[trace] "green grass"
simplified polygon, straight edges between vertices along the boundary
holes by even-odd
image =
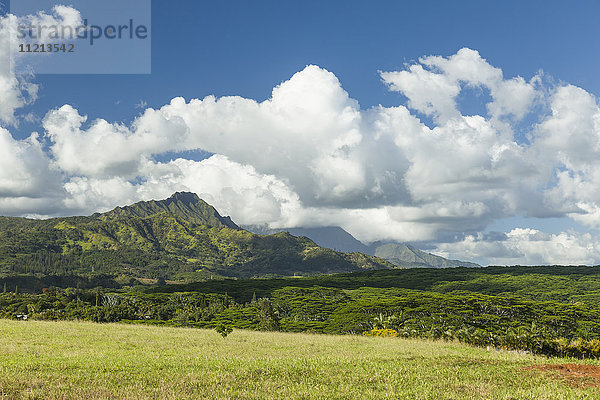
[[[574,386],[555,373],[523,369],[530,365],[556,363],[600,363],[548,358],[507,352],[474,348],[455,343],[368,337],[253,332],[236,330],[224,340],[215,331],[118,324],[96,324],[84,322],[23,322],[0,320],[0,398],[55,399],[366,399],[600,399],[600,388],[588,387],[581,382]]]

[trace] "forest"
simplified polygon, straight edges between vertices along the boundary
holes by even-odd
[[[64,283],[80,282],[80,288],[50,286],[24,292],[4,278],[0,282],[4,289],[0,297],[0,317],[15,319],[64,320],[81,320],[211,328],[222,328],[339,334],[382,335],[449,340],[457,340],[468,344],[526,351],[540,354],[585,357],[600,356],[600,293],[597,289],[600,278],[600,267],[517,267],[383,270],[294,278],[209,280],[188,284],[167,284],[160,282],[145,286],[134,280],[119,283],[117,277],[102,275],[95,278],[70,276]],[[51,282],[50,277],[39,277],[37,283]],[[111,288],[100,283],[111,283]]]

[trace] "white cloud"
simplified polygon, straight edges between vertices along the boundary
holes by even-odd
[[[32,134],[29,138],[22,140],[15,140],[7,130],[0,127],[0,209],[3,215],[17,215],[34,213],[46,213],[56,211],[57,203],[62,195],[61,182],[62,178],[60,172],[50,167],[50,161],[44,151],[36,133]]]
[[[531,265],[553,264],[558,265],[585,265],[596,264],[600,258],[600,248],[597,244],[599,239],[588,233],[564,232],[556,234],[549,234],[530,228],[516,228],[505,234],[504,240],[489,240],[481,234],[474,236],[467,236],[464,240],[454,243],[447,243],[439,245],[436,253],[444,256],[451,257],[457,256],[486,263],[500,265],[512,265],[516,264]]]
[[[69,104],[48,112],[43,120],[49,151],[45,152],[35,135],[26,141],[14,141],[7,131],[0,138],[8,154],[18,154],[8,162],[19,167],[20,174],[0,176],[0,190],[9,194],[3,205],[22,195],[31,196],[36,185],[27,186],[36,167],[54,171],[42,183],[60,197],[52,209],[39,210],[35,202],[24,202],[23,213],[88,213],[142,200],[165,198],[177,190],[192,190],[240,224],[269,223],[274,227],[340,225],[362,240],[428,241],[434,243],[453,238],[459,242],[439,244],[438,250],[457,258],[489,259],[499,263],[588,263],[600,259],[587,233],[544,234],[525,229],[509,231],[502,240],[480,234],[493,220],[513,216],[566,216],[600,230],[600,113],[596,97],[582,89],[567,85],[545,88],[540,78],[504,77],[501,70],[491,65],[474,50],[462,49],[450,57],[428,56],[402,70],[380,73],[385,84],[407,97],[407,106],[362,108],[344,89],[334,73],[310,65],[273,89],[272,97],[262,102],[235,96],[192,99],[175,98],[159,109],[148,108],[128,126],[101,119],[92,121]],[[459,95],[467,88],[481,88],[490,92],[485,115],[462,115]],[[179,158],[166,162],[156,162],[157,155],[201,149],[216,154],[202,162]],[[524,133],[519,122],[539,104],[548,104],[548,111],[537,109],[539,122]],[[431,128],[420,120],[421,113],[434,118]],[[515,138],[527,135],[528,142]]]
[[[449,119],[458,117],[460,114],[457,108],[455,100],[461,89],[459,83],[444,75],[426,70],[420,65],[416,64],[403,71],[382,72],[381,76],[384,82],[389,85],[390,90],[401,92],[408,98],[408,104],[411,108],[429,116],[435,116],[438,121],[444,122]]]
[[[596,211],[600,205],[600,110],[596,97],[582,89],[571,85],[565,85],[555,89],[549,98],[551,113],[533,130],[531,152],[539,164],[546,163],[554,170],[554,179],[544,194],[546,203],[552,203],[553,207],[568,214],[577,221],[594,228],[600,227],[600,216]]]
[[[555,88],[550,100],[551,115],[547,116],[534,130],[535,148],[538,152],[539,157],[548,159],[552,162],[560,162],[569,170],[586,172],[599,164],[598,155],[600,148],[600,111],[595,96],[580,88],[570,85]]]
[[[0,96],[0,123],[9,124],[16,124],[15,111],[36,98],[38,86],[29,82],[27,82],[26,77],[14,75],[14,61],[15,55],[11,50],[13,46],[12,40],[16,33],[16,28],[19,20],[13,15],[9,14],[0,18],[0,92],[3,96]]]
[[[41,191],[46,191],[59,182],[49,180],[49,161],[44,152],[36,134],[32,134],[28,139],[19,141],[13,139],[9,132],[6,129],[0,128],[0,197],[19,196],[27,195],[34,196]]]
[[[22,107],[34,101],[37,97],[38,86],[30,81],[30,74],[16,74],[15,69],[23,55],[17,52],[18,47],[17,34],[19,24],[41,26],[56,26],[59,30],[64,26],[75,27],[81,25],[81,17],[78,11],[73,8],[59,5],[54,7],[50,14],[42,12],[35,15],[28,15],[19,18],[11,14],[0,16],[0,94],[0,123],[14,125],[18,122],[14,113]],[[49,31],[43,31],[38,42],[47,42]]]
[[[176,175],[170,182],[175,183],[194,192],[211,204],[219,204],[219,210],[234,217],[241,224],[258,224],[286,219],[293,213],[301,207],[297,195],[283,182],[272,175],[259,174],[252,166],[236,163],[221,155],[215,155],[207,159],[199,162],[189,160],[179,159],[172,161],[168,165]]]
[[[15,69],[20,60],[20,56],[17,52],[16,37],[18,25],[22,23],[64,25],[76,26],[82,22],[78,11],[68,7],[56,6],[51,14],[41,13],[20,18],[10,14],[0,17],[0,190],[0,209],[3,215],[28,215],[32,214],[43,215],[53,214],[59,211],[64,193],[62,187],[62,173],[51,166],[51,161],[45,151],[37,133],[33,133],[25,140],[16,140],[4,126],[18,124],[17,111],[37,98],[38,85],[32,83],[30,74],[16,74]],[[28,121],[34,120],[33,114],[29,113],[22,117]],[[42,37],[42,41],[48,38]]]
[[[178,97],[160,110],[168,117],[179,116],[185,121],[190,130],[187,148],[199,148],[224,155],[243,164],[251,164],[262,174],[274,174],[289,181],[292,187],[299,192],[305,201],[336,202],[360,194],[368,184],[366,177],[366,167],[357,152],[364,138],[360,131],[361,113],[357,102],[349,98],[333,74],[315,66],[308,67],[274,89],[271,99],[261,103],[238,97],[224,97],[218,100],[211,96],[202,100],[194,99],[188,103]]]
[[[505,116],[512,116],[518,120],[523,118],[530,110],[537,95],[534,84],[539,79],[535,76],[529,84],[520,76],[505,81],[501,70],[492,66],[474,50],[463,48],[451,57],[430,56],[419,59],[419,64],[415,64],[402,71],[382,72],[381,77],[391,90],[400,92],[407,97],[409,107],[426,115],[435,117],[436,121],[443,124],[449,120],[461,117],[456,100],[464,85],[471,87],[486,87],[490,92],[492,100],[487,106],[490,116],[496,119]]]
[[[513,116],[515,119],[520,120],[528,113],[529,113],[534,102],[541,94],[536,93],[534,83],[538,80],[535,76],[530,83],[526,82],[522,77],[516,77],[511,79],[498,82],[490,88],[493,99],[487,106],[489,112],[492,117],[497,118],[509,115]]]
[[[206,192],[221,207],[246,223],[250,221],[304,225],[320,220],[345,226],[362,239],[433,240],[441,229],[462,232],[480,229],[494,219],[518,212],[540,213],[547,205],[540,189],[552,170],[545,163],[542,169],[529,155],[529,148],[515,141],[509,125],[495,123],[498,115],[510,112],[522,114],[522,108],[530,107],[532,87],[521,78],[503,80],[501,71],[491,66],[474,51],[463,49],[450,58],[426,57],[420,61],[432,71],[416,68],[398,72],[414,79],[414,89],[428,85],[421,80],[421,73],[434,80],[449,82],[460,90],[463,85],[487,85],[495,96],[489,108],[494,109],[491,116],[462,116],[454,109],[456,93],[447,96],[453,106],[442,113],[455,113],[431,129],[425,125],[404,106],[363,110],[343,89],[335,74],[311,65],[274,89],[271,98],[261,103],[240,97],[191,99],[176,98],[159,110],[147,109],[130,127],[97,119],[85,128],[86,118],[68,104],[48,113],[44,121],[55,163],[66,173],[101,182],[117,177],[126,181],[136,177],[145,182],[161,181],[162,187],[181,185],[201,193],[204,184],[215,190]],[[154,154],[192,149],[201,149],[222,155],[242,168],[252,168],[252,174],[240,174],[247,182],[226,196],[226,189],[214,189],[214,174],[198,175],[196,163],[184,165],[184,160],[148,169]],[[501,88],[525,86],[518,112],[497,100],[505,97]],[[263,184],[273,178],[289,191],[283,198],[273,195],[276,186]],[[277,213],[292,196],[294,213]],[[186,176],[193,176],[198,183],[193,185]],[[203,173],[211,170],[202,164]]]
[[[87,116],[82,116],[72,106],[66,105],[58,109],[50,111],[43,120],[43,125],[52,144],[51,151],[58,166],[64,171],[71,174],[105,177],[116,176],[132,177],[136,174],[145,159],[153,154],[183,149],[182,141],[187,133],[187,127],[180,118],[165,119],[164,114],[148,108],[138,120],[130,127],[100,119],[93,121],[87,129],[82,129],[83,124],[87,121]]]

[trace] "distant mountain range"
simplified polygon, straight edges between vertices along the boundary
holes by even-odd
[[[469,267],[480,267],[480,265],[471,262],[456,260],[451,260],[422,251],[408,244],[389,242],[376,242],[370,245],[366,245],[355,238],[349,233],[340,227],[298,228],[291,228],[271,229],[264,225],[247,225],[242,228],[255,233],[265,235],[288,231],[291,235],[308,237],[320,246],[344,252],[358,252],[382,258],[401,268],[423,267],[436,268],[441,268],[462,266]]]
[[[376,246],[373,253],[369,252],[366,254],[372,254],[378,257],[385,259],[398,266],[409,267],[423,267],[442,268],[462,266],[467,267],[482,267],[475,263],[457,260],[448,259],[422,251],[408,244],[398,243],[389,243]]]
[[[244,231],[228,217],[224,217],[193,193],[176,193],[166,200],[142,202],[86,217],[71,217],[42,220],[8,217],[0,217],[0,274],[37,274],[52,275],[105,273],[138,278],[160,278],[188,281],[220,276],[225,277],[254,277],[308,275],[358,271],[366,269],[379,269],[394,268],[393,264],[378,257],[357,253],[344,253],[319,246],[307,237],[297,237],[285,232],[264,236]]]

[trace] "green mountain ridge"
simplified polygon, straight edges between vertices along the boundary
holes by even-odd
[[[183,218],[189,222],[216,227],[228,227],[234,229],[241,229],[232,221],[230,217],[222,217],[216,209],[201,199],[195,194],[187,192],[177,192],[165,200],[160,200],[142,201],[129,206],[118,207],[108,212],[101,214],[93,214],[98,218],[106,221],[126,217],[135,217],[142,218],[165,212],[170,213]]]
[[[379,258],[358,253],[343,253],[320,247],[306,237],[296,237],[286,233],[264,236],[251,233],[241,229],[227,217],[223,217],[211,206],[192,193],[177,193],[165,200],[142,202],[87,217],[70,217],[42,220],[8,217],[0,217],[0,274],[28,273],[53,274],[77,274],[104,273],[140,278],[160,278],[189,281],[214,277],[254,277],[308,275],[358,271],[364,269],[377,269],[394,268],[392,264]]]

